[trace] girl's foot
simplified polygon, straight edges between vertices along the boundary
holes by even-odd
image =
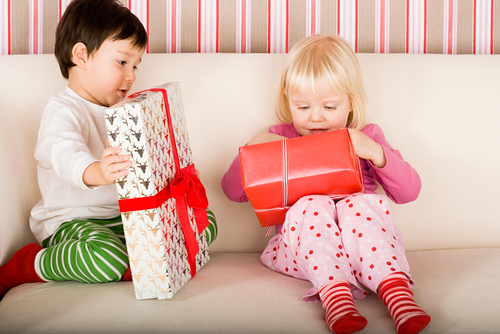
[[[428,325],[431,320],[430,316],[425,313],[415,302],[413,298],[413,294],[409,288],[408,280],[407,276],[402,273],[396,273],[387,276],[380,284],[378,288],[380,297],[388,308],[395,323],[395,326],[398,334],[415,334],[419,333]]]
[[[14,287],[25,283],[36,282],[45,282],[37,274],[35,270],[35,257],[42,248],[39,244],[31,243],[23,247],[14,254],[13,258],[0,268],[0,298],[4,296],[7,292],[9,290]]]
[[[325,320],[330,331],[337,334],[345,334],[354,333],[360,331],[366,327],[367,321],[364,317],[360,315],[355,306],[348,281],[343,280],[336,280],[323,286],[319,290],[321,300],[325,309]]]

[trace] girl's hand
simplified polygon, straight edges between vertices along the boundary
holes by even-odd
[[[350,134],[354,149],[357,156],[361,158],[366,160],[370,160],[377,168],[382,168],[386,165],[386,161],[383,149],[381,145],[370,138],[358,130],[352,129],[348,129]]]
[[[281,139],[286,139],[286,137],[270,133],[260,133],[252,138],[248,143],[247,145],[252,145],[269,142],[283,140]]]

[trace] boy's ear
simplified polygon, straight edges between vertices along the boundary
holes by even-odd
[[[84,69],[86,68],[88,59],[88,55],[87,48],[85,44],[81,42],[78,42],[73,46],[72,51],[72,60],[75,65]]]

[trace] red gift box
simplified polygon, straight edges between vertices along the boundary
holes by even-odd
[[[341,199],[351,194],[364,191],[363,177],[359,165],[359,160],[355,153],[348,130],[344,129],[319,134],[242,147],[239,150],[243,188],[260,222],[262,227],[283,224],[288,208],[302,197],[315,194],[326,195],[334,199]]]

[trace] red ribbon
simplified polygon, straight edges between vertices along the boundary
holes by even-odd
[[[146,197],[119,200],[120,212],[125,212],[146,210],[158,208],[170,198],[175,198],[177,212],[185,240],[185,244],[192,276],[196,275],[196,256],[199,251],[199,246],[194,232],[190,223],[187,205],[193,209],[199,234],[209,225],[206,209],[208,208],[208,201],[205,189],[199,178],[195,174],[195,166],[192,164],[181,170],[180,166],[176,143],[171,119],[166,90],[159,88],[152,88],[145,91],[158,91],[163,94],[165,108],[169,129],[177,174],[173,181],[155,195]],[[145,92],[141,91],[130,96],[129,98]]]

